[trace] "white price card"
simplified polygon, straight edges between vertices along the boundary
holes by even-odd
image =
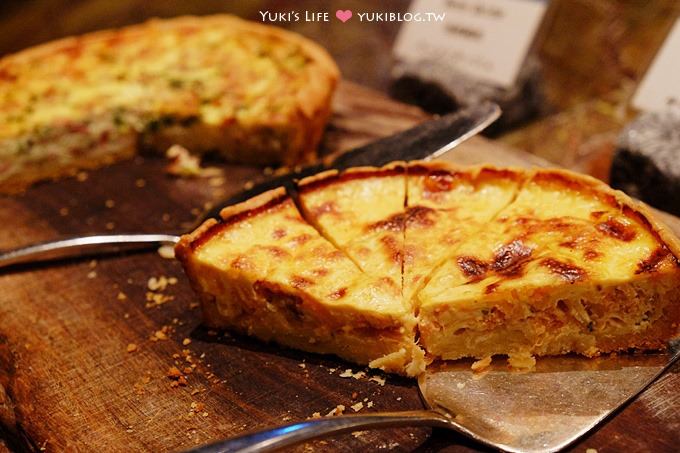
[[[441,62],[464,74],[487,83],[507,87],[514,84],[548,5],[547,1],[535,0],[414,0],[409,11],[414,14],[420,13],[420,17],[430,17],[434,14],[446,13],[443,20],[405,22],[398,35],[394,50],[395,57],[414,64],[424,60],[431,60]]]
[[[633,98],[633,106],[638,109],[646,111],[659,111],[665,109],[671,101],[680,102],[680,19],[678,19],[655,58],[639,86]]]

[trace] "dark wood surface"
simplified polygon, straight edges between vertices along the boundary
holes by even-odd
[[[0,273],[0,434],[0,450],[93,451],[178,451],[239,433],[328,412],[340,404],[348,408],[361,400],[365,412],[421,408],[415,381],[371,371],[362,379],[339,377],[344,370],[363,370],[334,358],[296,352],[229,335],[215,334],[201,326],[196,300],[178,264],[152,251]],[[164,175],[162,158],[138,158],[67,180],[39,184],[22,195],[0,198],[0,250],[71,234],[106,232],[149,232],[182,230],[207,203],[215,202],[262,175],[261,169],[228,166],[225,179],[177,179]],[[680,365],[674,368],[604,426],[573,448],[578,452],[590,447],[602,451],[673,451],[680,441]],[[426,118],[419,110],[396,103],[347,82],[341,86],[332,123],[325,137],[325,151],[345,149],[406,128]],[[473,451],[480,447],[449,432],[424,429],[399,429],[340,436],[302,446],[297,450],[372,451]],[[452,159],[466,163],[485,161],[511,165],[546,164],[535,157],[476,138],[459,148]],[[159,306],[146,302],[150,277],[175,277],[177,282],[158,292],[172,298]],[[173,388],[167,374],[170,367],[193,366],[186,385]],[[155,341],[150,338],[166,326],[168,339]],[[137,344],[137,351],[127,352],[129,343]]]

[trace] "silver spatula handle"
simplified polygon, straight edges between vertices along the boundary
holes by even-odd
[[[342,416],[313,419],[253,433],[212,444],[192,450],[187,453],[260,453],[283,449],[309,440],[326,437],[331,435],[369,429],[374,429],[413,426],[445,427],[451,429],[456,429],[455,423],[434,411],[420,410],[414,411],[392,412]]]
[[[100,235],[77,237],[41,243],[5,252],[0,254],[0,268],[15,265],[60,259],[81,257],[104,253],[116,252],[126,250],[136,250],[148,248],[164,244],[175,244],[179,240],[179,236],[163,234],[117,234],[113,235]]]

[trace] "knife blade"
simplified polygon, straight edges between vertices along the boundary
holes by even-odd
[[[386,137],[343,153],[331,160],[304,167],[300,170],[268,179],[230,197],[208,212],[203,218],[218,217],[222,207],[239,203],[272,189],[283,186],[290,187],[298,180],[331,169],[343,170],[351,167],[364,166],[381,166],[393,161],[406,161],[437,158],[483,130],[501,116],[501,109],[497,104],[490,102],[480,103],[420,124],[405,131]]]

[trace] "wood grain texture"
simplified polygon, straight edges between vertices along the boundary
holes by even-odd
[[[325,413],[341,404],[347,407],[361,401],[365,412],[421,408],[415,381],[370,371],[361,379],[339,377],[345,369],[362,370],[337,359],[287,350],[245,338],[212,332],[202,327],[196,301],[178,263],[150,252],[70,262],[0,274],[0,435],[13,450],[80,451],[177,451],[247,431]],[[0,198],[0,250],[69,234],[109,231],[179,231],[208,203],[217,202],[249,181],[263,176],[260,169],[229,166],[226,179],[174,179],[164,174],[162,159],[139,158],[89,173],[86,180],[71,179],[37,185],[20,196]],[[663,451],[678,445],[680,369],[678,365],[639,398],[573,449]],[[336,100],[334,116],[323,145],[327,153],[347,149],[410,126],[426,118],[419,110],[393,102],[360,87],[344,83]],[[369,451],[470,451],[480,447],[449,432],[423,429],[401,429],[340,436],[302,446],[296,450]],[[484,161],[507,165],[546,165],[543,161],[481,139],[473,139],[452,153],[452,159],[466,164]],[[149,291],[149,277],[175,277],[177,282],[153,293],[168,297],[160,306],[147,300]],[[186,373],[187,385],[173,388],[167,372],[173,366]],[[130,343],[136,344],[136,352],[127,352]],[[165,340],[157,333],[165,327]]]

